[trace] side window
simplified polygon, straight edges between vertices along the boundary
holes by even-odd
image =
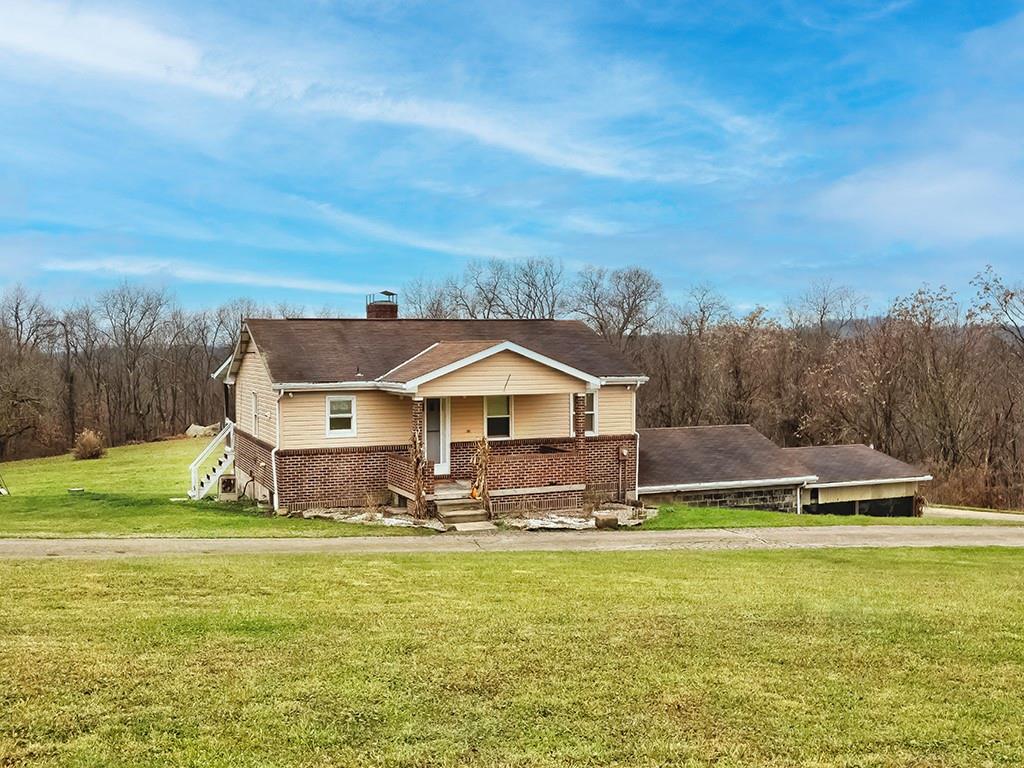
[[[485,400],[485,434],[488,439],[497,439],[510,438],[512,434],[512,425],[511,396],[487,396]]]
[[[585,408],[584,412],[585,416],[585,425],[584,427],[586,435],[596,435],[598,423],[597,414],[597,392],[588,392],[586,395]],[[574,401],[575,395],[569,394],[569,434],[573,436],[574,430]]]
[[[255,437],[259,437],[259,393],[253,392],[251,397],[252,413],[252,435]]]
[[[585,418],[585,430],[586,434],[591,435],[597,434],[597,392],[588,392],[586,395]]]
[[[350,437],[356,435],[356,405],[354,396],[328,396],[326,400],[326,433],[328,437]]]

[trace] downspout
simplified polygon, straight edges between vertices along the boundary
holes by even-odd
[[[639,388],[642,382],[638,382],[635,386],[634,391],[634,422],[635,450],[636,454],[634,458],[635,466],[634,500],[639,501],[639,474],[640,460],[639,449],[640,437],[638,429],[636,427],[637,420],[636,416]]]
[[[279,500],[278,483],[277,456],[281,440],[281,414],[280,401],[285,392],[282,390],[278,392],[275,405],[276,409],[276,427],[275,446],[271,452],[273,483],[273,506],[275,513],[279,510],[280,504]]]

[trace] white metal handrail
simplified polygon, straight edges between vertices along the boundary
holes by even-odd
[[[199,491],[199,475],[201,466],[206,462],[223,440],[228,440],[228,446],[230,449],[233,435],[234,424],[230,419],[226,419],[224,427],[222,429],[204,449],[190,465],[190,477],[191,481],[190,494],[195,499]]]

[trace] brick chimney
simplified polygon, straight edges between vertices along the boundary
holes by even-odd
[[[397,294],[388,290],[384,290],[377,294],[371,294],[367,296],[366,305],[366,318],[378,320],[393,320],[398,318],[398,311]]]

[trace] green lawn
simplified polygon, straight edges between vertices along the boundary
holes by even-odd
[[[326,536],[399,534],[422,531],[267,516],[248,503],[222,504],[207,500],[198,503],[169,501],[188,494],[188,466],[207,443],[203,440],[182,439],[111,449],[104,459],[77,462],[69,455],[33,460],[0,463],[0,473],[11,489],[11,497],[0,497],[0,536],[120,536],[124,535],[211,536]],[[85,487],[85,495],[68,495],[67,488]]]
[[[1016,766],[1024,764],[1024,576],[1018,551],[957,549],[682,553],[505,554],[353,557],[304,556],[0,562],[0,765],[75,766],[810,766]]]
[[[1016,525],[1015,521],[992,521],[950,518],[877,517],[862,515],[796,514],[757,510],[690,507],[681,505],[660,506],[658,516],[644,523],[642,528],[646,530],[663,530],[705,528],[806,526],[841,525],[974,525],[983,524]]]

